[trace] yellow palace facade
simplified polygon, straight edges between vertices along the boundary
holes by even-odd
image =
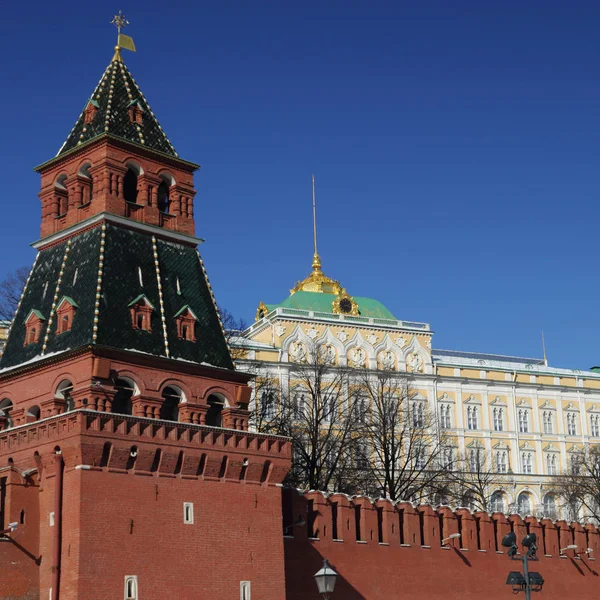
[[[301,361],[308,348],[315,345],[326,347],[334,363],[341,368],[392,369],[408,381],[413,399],[424,403],[430,413],[437,415],[439,425],[447,431],[450,444],[457,455],[466,456],[475,448],[484,452],[498,475],[490,490],[492,509],[557,517],[560,511],[553,483],[560,474],[570,469],[571,458],[587,444],[600,443],[600,372],[564,369],[548,366],[547,360],[436,349],[432,343],[433,333],[429,324],[399,320],[381,303],[373,299],[349,295],[340,283],[324,275],[319,257],[315,251],[311,274],[292,289],[289,297],[279,304],[260,303],[254,324],[233,342],[242,351],[237,361],[238,368],[256,373],[257,364],[261,372],[276,381],[283,393],[289,393],[292,385],[294,364]]]

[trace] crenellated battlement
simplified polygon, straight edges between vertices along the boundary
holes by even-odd
[[[285,537],[315,542],[328,541],[404,547],[415,547],[427,550],[450,550],[505,553],[500,541],[508,532],[515,531],[518,541],[530,533],[535,533],[538,541],[538,555],[558,559],[560,549],[575,544],[580,550],[573,556],[580,558],[581,554],[593,561],[600,550],[600,530],[591,523],[585,524],[527,516],[524,520],[519,514],[488,513],[480,511],[472,512],[467,508],[452,509],[446,505],[435,509],[429,505],[417,505],[404,501],[394,503],[388,499],[373,499],[363,496],[350,496],[339,493],[328,494],[316,491],[302,492],[285,488],[283,503]],[[460,534],[460,538],[443,541],[453,534]]]
[[[595,525],[498,513],[472,512],[467,508],[434,507],[337,493],[329,494],[315,491],[303,492],[284,488],[283,499],[284,542],[286,562],[286,599],[299,600],[311,592],[310,578],[326,558],[339,575],[336,593],[346,600],[397,598],[476,598],[501,599],[509,596],[510,590],[505,583],[508,572],[522,569],[519,553],[512,562],[501,542],[506,533],[514,531],[521,551],[520,541],[529,533],[536,533],[538,561],[530,564],[530,570],[539,571],[545,580],[543,597],[548,599],[571,598],[576,587],[578,597],[595,597],[600,572],[594,565],[600,549],[600,531]]]
[[[61,449],[67,470],[76,468],[178,476],[192,478],[216,479],[274,484],[281,483],[289,467],[291,449],[289,439],[278,436],[252,433],[245,431],[107,413],[85,409],[79,409],[0,432],[0,454],[7,462],[23,470],[39,468],[34,456],[53,455],[57,446]]]

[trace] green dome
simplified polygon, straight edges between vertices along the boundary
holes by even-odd
[[[269,312],[278,308],[290,308],[302,310],[331,313],[333,314],[333,305],[334,295],[325,293],[304,291],[297,291],[291,295],[282,302],[278,304],[267,304],[266,306]],[[371,298],[354,296],[352,297],[358,306],[360,316],[374,318],[378,318],[396,320],[393,314],[380,302]]]

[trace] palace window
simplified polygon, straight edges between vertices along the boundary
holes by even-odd
[[[481,448],[471,448],[468,452],[468,456],[469,470],[473,472],[481,472],[483,465],[483,452]]]
[[[263,421],[270,421],[274,419],[276,414],[276,402],[275,395],[273,391],[263,391],[260,397],[260,416]]]
[[[522,433],[529,433],[529,409],[519,409],[518,413],[519,431]]]
[[[508,452],[505,450],[500,450],[496,452],[496,469],[498,473],[508,473]]]
[[[590,435],[594,437],[599,437],[600,435],[600,415],[591,415],[590,420]]]
[[[522,452],[521,455],[522,469],[522,473],[527,474],[532,474],[533,456],[531,452]]]
[[[523,517],[531,514],[531,502],[529,494],[523,492],[518,496],[517,503],[517,509],[519,514]]]
[[[567,434],[570,435],[577,435],[576,418],[577,418],[576,413],[570,412],[568,413],[567,414]]]
[[[546,469],[548,475],[557,475],[557,458],[555,453],[546,453]]]
[[[570,460],[570,471],[572,475],[578,475],[582,474],[583,468],[583,456],[579,453],[571,453]]]
[[[544,517],[552,519],[557,519],[558,515],[556,497],[553,493],[549,493],[545,495],[543,502],[544,510]]]
[[[500,512],[504,513],[506,510],[506,506],[505,497],[502,491],[497,491],[492,494],[490,503],[492,512]]]
[[[467,429],[474,430],[478,428],[478,414],[477,407],[467,407]]]
[[[424,447],[418,446],[415,451],[415,469],[424,469],[427,463],[427,459],[426,450]]]
[[[543,428],[543,433],[548,434],[553,434],[553,424],[552,411],[547,410],[542,412]]]
[[[306,392],[302,390],[298,390],[293,393],[292,399],[292,418],[297,421],[305,418],[307,410]]]
[[[447,429],[452,427],[451,422],[451,404],[440,404],[440,421],[441,427]]]
[[[322,415],[324,423],[330,423],[336,421],[336,411],[337,403],[335,394],[325,394],[322,398]]]
[[[425,425],[425,403],[421,401],[413,402],[412,407],[413,427],[418,428],[423,428]]]
[[[442,467],[448,470],[452,470],[454,465],[454,455],[453,448],[447,447],[442,449],[441,457],[441,461]]]
[[[355,418],[357,423],[364,424],[366,423],[369,404],[368,398],[362,396],[356,397],[354,410],[355,412]]]
[[[496,406],[493,410],[493,425],[495,431],[504,431],[504,409]]]

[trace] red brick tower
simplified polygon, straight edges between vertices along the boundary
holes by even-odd
[[[234,371],[208,280],[193,235],[194,164],[179,158],[117,50],[57,156],[40,166],[42,218],[38,253],[14,319],[0,367],[0,530],[16,521],[18,529],[0,541],[0,597],[68,599],[238,598],[242,589],[263,600],[284,598],[283,557],[279,487],[289,465],[290,448],[287,439],[248,433],[248,376]]]

